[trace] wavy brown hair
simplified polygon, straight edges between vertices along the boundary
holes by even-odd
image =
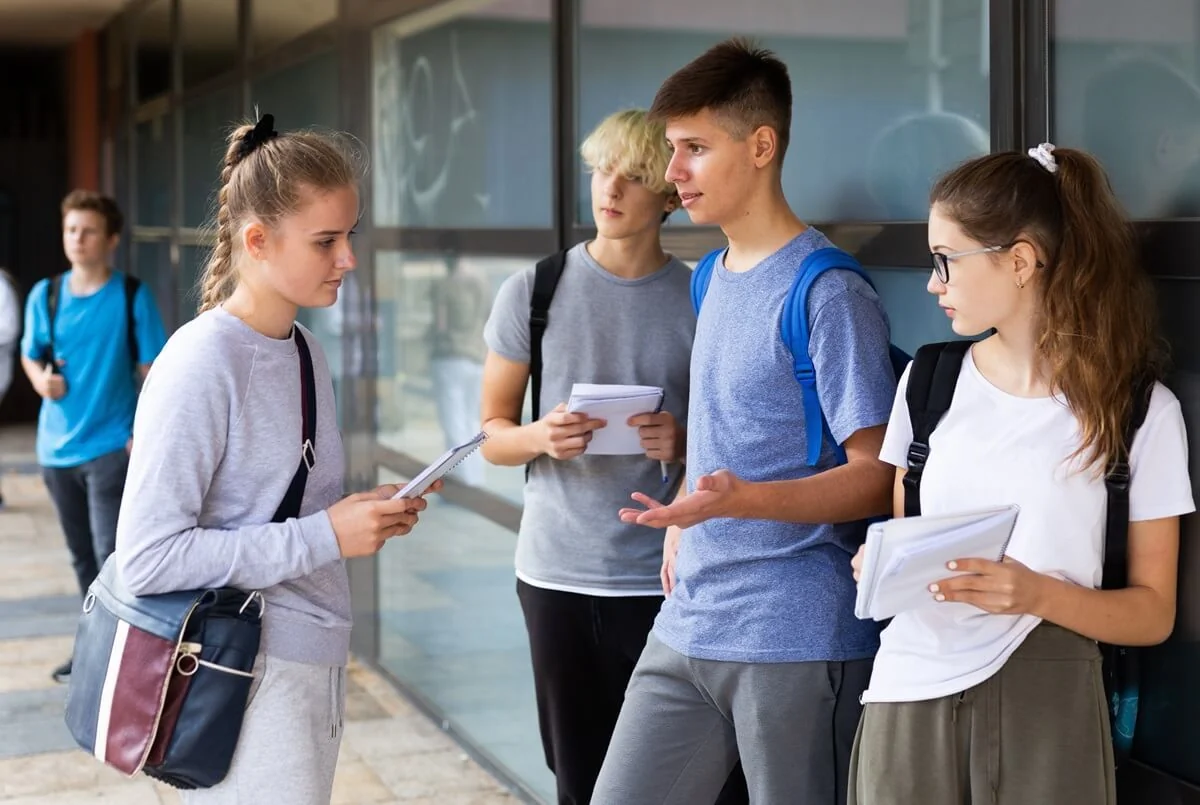
[[[971,160],[942,177],[932,189],[931,200],[970,237],[986,246],[1006,246],[1023,239],[1036,245],[1045,263],[1034,284],[1040,303],[1036,337],[1036,352],[1051,389],[1063,395],[1080,424],[1081,444],[1075,455],[1096,469],[1124,455],[1123,430],[1132,406],[1132,391],[1140,380],[1161,380],[1166,370],[1166,348],[1158,328],[1156,301],[1152,285],[1138,258],[1133,232],[1098,161],[1085,152],[1061,147],[1052,152],[1059,169],[1052,174],[1035,159],[1018,152],[997,153]]]
[[[242,141],[254,128],[254,124],[243,124],[231,132],[223,161],[215,224],[216,243],[200,279],[202,312],[217,306],[226,300],[237,286],[235,255],[238,246],[235,234],[251,216],[270,226],[299,209],[304,200],[303,189],[325,192],[356,185],[363,171],[359,155],[337,136],[305,131],[282,133],[247,152]]]

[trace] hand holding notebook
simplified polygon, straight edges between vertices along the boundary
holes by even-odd
[[[955,574],[947,569],[948,561],[969,558],[1003,560],[1019,509],[1014,505],[947,515],[909,517],[872,524],[868,529],[855,607],[855,615],[862,619],[884,620],[905,611],[934,602],[927,586]]]
[[[594,419],[606,420],[608,425],[593,432],[586,451],[588,455],[637,455],[643,453],[638,428],[628,425],[629,418],[641,414],[657,412],[661,408],[664,392],[661,387],[575,383],[566,407],[569,413],[583,413]]]

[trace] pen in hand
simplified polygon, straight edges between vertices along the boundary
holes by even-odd
[[[664,461],[660,461],[660,466],[662,478],[662,482],[665,484],[669,482],[668,462]]]

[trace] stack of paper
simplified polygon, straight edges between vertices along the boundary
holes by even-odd
[[[611,385],[575,383],[566,407],[569,413],[585,413],[591,418],[607,421],[606,427],[594,431],[586,451],[587,455],[634,455],[643,453],[637,429],[626,424],[629,418],[640,414],[657,412],[661,407],[664,393],[661,387],[625,385]]]
[[[936,604],[928,585],[957,574],[946,568],[948,561],[969,558],[981,558],[998,561],[1003,559],[1019,510],[1016,505],[949,515],[903,518],[872,524],[868,530],[854,613],[861,619],[883,620],[920,606]]]

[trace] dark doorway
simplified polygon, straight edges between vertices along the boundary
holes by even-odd
[[[36,281],[64,269],[58,206],[67,189],[68,163],[65,79],[65,52],[58,49],[30,50],[0,48],[0,75],[21,76],[20,80],[0,82],[0,264],[13,275],[23,298]],[[35,421],[40,402],[18,366],[10,392],[0,406],[0,425]]]

